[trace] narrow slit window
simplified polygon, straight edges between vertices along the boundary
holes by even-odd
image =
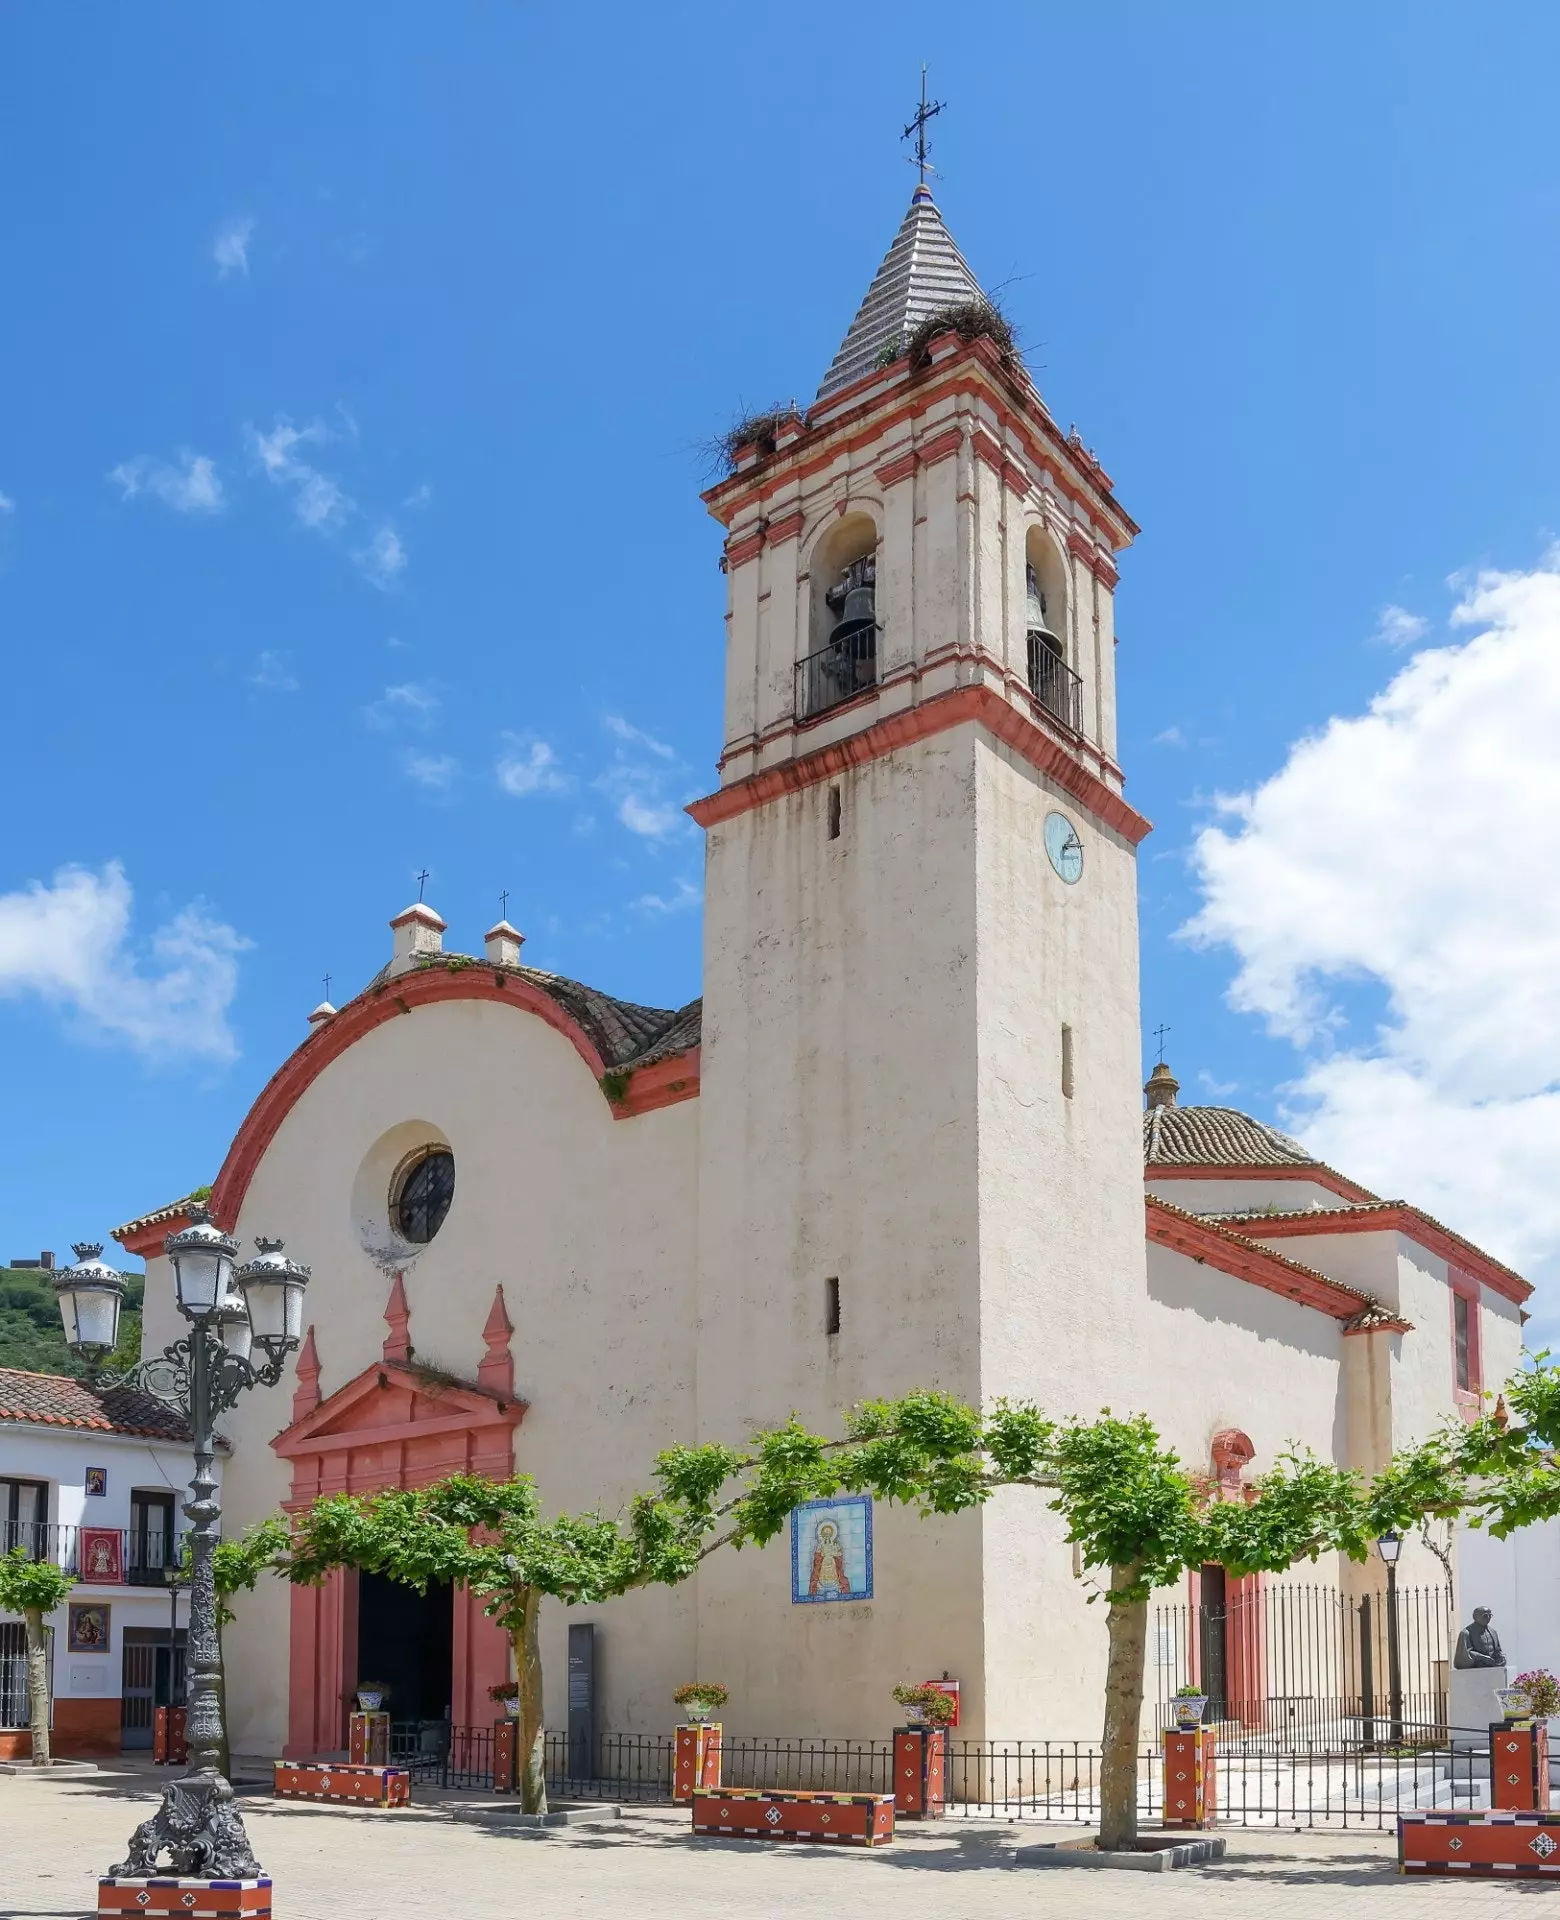
[[[830,1276],[825,1281],[825,1300],[826,1334],[832,1337],[840,1333],[841,1317],[840,1288],[839,1278]]]
[[[1074,1092],[1074,1051],[1073,1030],[1070,1024],[1063,1023],[1061,1030],[1061,1089],[1065,1098],[1072,1099]]]
[[[1473,1379],[1471,1343],[1471,1303],[1467,1296],[1459,1293],[1453,1295],[1455,1375],[1457,1388],[1466,1391],[1472,1390]]]
[[[841,818],[842,810],[841,791],[838,786],[830,786],[828,793],[827,811],[828,827],[828,836],[831,840],[840,838],[841,833]]]

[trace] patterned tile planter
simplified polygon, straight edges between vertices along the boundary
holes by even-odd
[[[349,1717],[349,1759],[352,1764],[383,1767],[389,1764],[390,1714],[382,1711],[353,1711]]]
[[[720,1723],[692,1722],[675,1728],[674,1764],[672,1798],[679,1803],[690,1803],[695,1790],[719,1788],[721,1779],[721,1757],[722,1727]]]
[[[695,1834],[778,1840],[799,1840],[871,1847],[892,1841],[894,1832],[894,1803],[892,1795],[835,1793],[770,1789],[726,1789],[707,1792],[695,1790],[692,1803],[692,1829]]]
[[[1424,1812],[1398,1816],[1399,1866],[1404,1875],[1472,1875],[1560,1879],[1560,1814],[1539,1812],[1491,1813]]]
[[[272,1881],[267,1875],[249,1879],[218,1880],[183,1877],[106,1878],[99,1881],[98,1916],[143,1915],[158,1920],[179,1916],[179,1920],[268,1920],[272,1913]]]
[[[276,1798],[312,1800],[356,1804],[385,1810],[410,1805],[410,1774],[403,1768],[343,1764],[277,1761],[274,1765],[274,1794]]]
[[[1172,1729],[1164,1731],[1164,1802],[1162,1826],[1167,1829],[1208,1829],[1217,1822],[1217,1764],[1215,1735],[1211,1729],[1199,1727],[1191,1730]]]
[[[187,1763],[187,1754],[185,1734],[186,1708],[162,1706],[155,1708],[153,1724],[153,1760],[156,1765],[183,1765]]]
[[[943,1730],[926,1726],[907,1726],[893,1730],[893,1765],[894,1806],[897,1817],[942,1818],[946,1810],[946,1765],[947,1739]]]
[[[1501,1722],[1490,1727],[1491,1777],[1491,1807],[1503,1811],[1547,1811],[1550,1806],[1548,1723],[1540,1720],[1523,1723]]]

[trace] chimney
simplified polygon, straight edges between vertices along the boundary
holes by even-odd
[[[486,957],[491,963],[508,966],[518,966],[521,962],[520,950],[525,937],[506,920],[502,920],[487,931],[484,937]]]
[[[447,923],[429,906],[420,902],[411,905],[389,922],[394,934],[393,953],[388,972],[393,977],[411,970],[419,958],[436,956],[442,953],[442,936]]]
[[[1147,1109],[1151,1111],[1158,1108],[1176,1107],[1179,1083],[1165,1062],[1161,1060],[1153,1069],[1144,1089]]]
[[[317,1031],[336,1016],[337,1009],[327,999],[323,1001],[306,1017],[311,1033]]]

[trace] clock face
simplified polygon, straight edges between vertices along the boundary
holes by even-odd
[[[1052,812],[1046,818],[1044,832],[1046,850],[1053,869],[1066,884],[1074,884],[1081,878],[1084,859],[1083,845],[1071,821],[1060,812]]]

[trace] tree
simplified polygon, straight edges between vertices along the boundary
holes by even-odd
[[[46,1768],[51,1764],[49,1639],[45,1626],[45,1617],[59,1607],[76,1584],[74,1577],[48,1562],[34,1560],[25,1547],[16,1547],[0,1559],[0,1611],[17,1614],[24,1620],[27,1649],[32,1755],[33,1765]]]
[[[423,1592],[431,1585],[464,1584],[484,1599],[484,1611],[504,1629],[512,1646],[520,1707],[517,1733],[523,1810],[546,1812],[543,1681],[538,1631],[541,1600],[551,1595],[569,1605],[598,1601],[661,1578],[684,1577],[693,1565],[653,1521],[636,1533],[596,1514],[542,1520],[534,1482],[525,1475],[501,1482],[457,1474],[423,1489],[323,1497],[293,1519],[286,1574],[294,1582],[316,1584],[333,1568],[346,1566],[387,1576]]]

